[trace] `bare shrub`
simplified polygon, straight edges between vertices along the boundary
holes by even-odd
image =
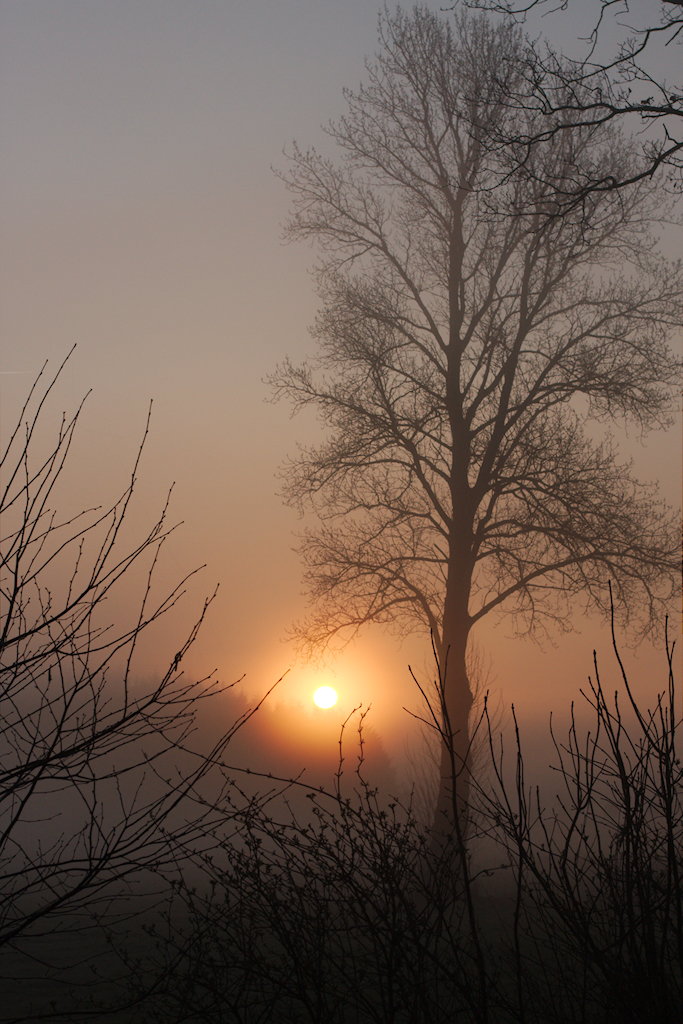
[[[487,733],[492,764],[488,774],[472,780],[476,813],[467,818],[471,833],[439,837],[417,822],[411,807],[392,801],[387,807],[364,781],[361,743],[354,798],[343,797],[339,785],[330,792],[309,791],[313,819],[300,822],[284,803],[255,804],[238,812],[235,836],[220,851],[202,859],[203,885],[179,885],[156,955],[156,1002],[146,1007],[146,1022],[320,1022],[326,1024],[409,1022],[550,1022],[561,1024],[675,1020],[681,1004],[683,806],[674,703],[673,645],[667,641],[668,683],[651,712],[643,713],[623,672],[624,693],[632,715],[606,697],[597,671],[587,696],[595,726],[583,736],[574,717],[566,744],[556,743],[562,792],[548,808],[539,789],[527,788],[519,729],[515,763],[505,764],[485,704],[479,729]],[[487,894],[486,878],[495,872],[472,852],[481,836],[498,845],[498,898]],[[434,729],[443,728],[435,707]]]
[[[533,1006],[538,1018],[557,1021],[654,1022],[677,1019],[683,1002],[683,771],[676,744],[682,721],[676,715],[673,661],[674,645],[666,635],[667,685],[650,710],[644,711],[635,700],[612,630],[613,644],[624,688],[611,698],[604,691],[594,653],[594,676],[584,697],[593,712],[593,728],[584,732],[577,727],[574,709],[566,742],[555,741],[560,793],[548,808],[539,788],[527,787],[517,722],[517,764],[513,787],[506,780],[501,755],[493,756],[495,788],[478,787],[478,795],[496,836],[506,850],[515,882],[516,897],[512,941],[519,1012]]]
[[[59,516],[59,490],[83,406],[70,416],[64,414],[54,435],[44,424],[62,367],[45,383],[41,372],[1,455],[0,515],[3,529],[0,545],[0,950],[36,960],[35,939],[58,934],[57,956],[66,930],[81,931],[115,918],[132,914],[128,897],[136,886],[163,892],[185,857],[215,840],[218,826],[225,821],[226,782],[216,765],[229,741],[251,711],[232,724],[209,751],[194,751],[190,739],[201,702],[227,688],[213,678],[187,681],[180,667],[212,600],[208,600],[157,680],[144,686],[136,678],[136,654],[142,635],[182,597],[188,576],[169,591],[159,592],[154,580],[161,550],[174,528],[168,524],[168,499],[156,521],[131,543],[129,525],[139,466],[149,420],[128,483],[114,505]],[[113,625],[109,606],[122,594],[130,621]],[[41,967],[42,977],[63,972],[45,962]],[[12,1011],[6,997],[0,1015]],[[88,960],[87,942],[78,957]]]

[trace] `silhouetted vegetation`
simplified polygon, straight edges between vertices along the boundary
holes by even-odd
[[[298,631],[309,649],[347,638],[369,622],[431,632],[437,673],[424,718],[439,748],[436,812],[426,815],[396,790],[388,757],[360,714],[343,728],[335,774],[329,736],[294,766],[278,735],[295,731],[296,708],[265,713],[258,733],[268,758],[232,740],[254,712],[242,698],[226,732],[199,720],[202,703],[228,689],[211,678],[188,682],[180,669],[211,602],[210,598],[156,682],[142,686],[134,673],[144,633],[175,606],[189,577],[163,592],[154,577],[170,527],[167,505],[136,541],[129,530],[144,436],[128,483],[116,503],[60,517],[55,509],[81,407],[47,441],[42,427],[60,375],[36,383],[2,454],[0,614],[0,976],[60,981],[68,993],[27,991],[0,1004],[0,1021],[110,1019],[118,1024],[648,1024],[678,1020],[683,998],[683,783],[674,690],[673,643],[666,637],[667,682],[648,710],[634,697],[614,636],[613,584],[620,614],[653,629],[679,586],[679,517],[629,474],[610,439],[584,430],[584,419],[654,428],[669,424],[681,366],[668,341],[680,320],[681,270],[659,256],[649,230],[662,214],[656,167],[680,168],[680,142],[673,139],[644,151],[617,130],[623,113],[680,118],[681,98],[658,83],[659,106],[626,98],[625,81],[643,80],[635,45],[621,53],[614,82],[606,68],[567,64],[550,50],[542,60],[513,24],[459,15],[450,24],[421,7],[380,16],[380,52],[329,137],[343,150],[341,164],[295,147],[287,180],[296,200],[288,234],[320,243],[322,311],[314,331],[322,350],[314,364],[284,364],[272,379],[277,394],[322,413],[329,433],[288,466],[288,497],[323,520],[303,544],[315,614]],[[566,738],[553,733],[557,793],[526,778],[523,727],[514,717],[514,754],[508,756],[486,700],[473,712],[470,631],[486,614],[510,613],[522,633],[565,628],[575,596],[609,617],[621,684],[613,698],[605,692],[596,661],[584,699],[593,719],[589,730],[573,712]],[[122,586],[127,596],[115,626],[108,607]],[[507,0],[480,2],[510,15]],[[677,13],[666,20],[669,34],[681,31]]]
[[[155,962],[141,975],[141,990],[153,975],[158,985],[141,1019],[167,1023],[319,1022],[325,1024],[457,1021],[592,1024],[677,1020],[683,998],[683,771],[677,749],[679,725],[674,711],[673,644],[667,643],[668,683],[650,711],[638,707],[625,674],[620,697],[606,698],[597,668],[585,696],[594,720],[584,733],[573,718],[566,742],[556,741],[559,793],[552,799],[525,780],[522,739],[516,721],[517,750],[512,765],[506,764],[484,708],[477,727],[488,734],[491,764],[473,783],[472,832],[466,845],[455,832],[447,842],[417,824],[410,807],[391,800],[387,806],[364,780],[361,745],[352,797],[344,797],[338,786],[327,792],[309,791],[313,818],[302,823],[281,804],[272,809],[256,803],[237,812],[235,834],[219,853],[201,859],[203,882],[180,886],[158,938]]]
[[[40,374],[2,453],[0,511],[2,521],[0,667],[0,952],[7,954],[0,969],[11,980],[20,961],[34,965],[28,976],[63,975],[59,953],[73,932],[82,936],[88,928],[97,931],[136,910],[126,896],[138,891],[163,893],[190,851],[195,854],[211,842],[217,821],[225,820],[227,783],[216,764],[235,732],[251,714],[249,708],[205,751],[197,752],[189,740],[201,702],[227,688],[210,678],[192,682],[184,678],[180,664],[196,637],[210,600],[179,645],[160,679],[143,687],[134,677],[136,651],[145,632],[178,602],[187,578],[169,592],[156,588],[154,575],[163,546],[173,529],[167,524],[168,500],[154,525],[132,543],[127,534],[143,440],[127,487],[114,505],[63,516],[54,508],[83,405],[70,417],[63,415],[53,435],[44,423],[61,369],[44,384]],[[111,625],[109,602],[123,590],[128,611],[126,623]]]
[[[375,786],[392,778],[379,740],[373,738],[372,775],[365,757],[364,714],[353,720],[359,738],[349,740],[350,720],[339,741],[340,756],[332,783],[329,755],[315,754],[314,782],[277,776],[292,763],[273,742],[276,718],[295,712],[276,707],[264,720],[261,741],[276,757],[270,764],[252,752],[240,768],[227,764],[225,746],[251,712],[243,696],[233,701],[235,725],[218,739],[201,730],[190,748],[188,733],[208,683],[184,683],[178,669],[185,643],[162,681],[135,694],[130,669],[140,631],[173,602],[175,593],[146,609],[152,591],[149,574],[133,630],[115,632],[99,618],[101,602],[135,559],[150,551],[150,574],[165,536],[164,515],[131,554],[114,554],[136,479],[110,511],[60,523],[48,507],[78,416],[61,428],[47,458],[32,464],[38,424],[54,380],[37,395],[37,407],[10,441],[4,457],[2,693],[1,946],[5,978],[16,977],[17,956],[30,966],[24,999],[4,1003],[3,1020],[93,1020],[100,1015],[119,1023],[318,1022],[322,1024],[457,1021],[590,1023],[675,1020],[683,998],[683,783],[674,695],[673,646],[667,639],[668,683],[647,712],[637,703],[624,670],[619,694],[609,700],[596,667],[585,697],[594,723],[585,731],[573,715],[566,741],[555,740],[559,792],[550,798],[525,778],[522,732],[515,719],[516,755],[507,761],[486,700],[469,734],[490,756],[474,760],[466,831],[456,800],[442,830],[418,820],[411,803]],[[459,770],[438,674],[425,719]],[[65,589],[50,585],[52,562],[61,555],[72,568]],[[124,672],[107,673],[122,653]]]

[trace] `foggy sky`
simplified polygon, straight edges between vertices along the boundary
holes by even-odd
[[[164,555],[159,581],[169,586],[197,565],[207,565],[179,612],[169,616],[143,651],[140,672],[162,671],[206,595],[220,582],[219,595],[186,668],[195,675],[216,669],[227,682],[247,674],[242,686],[251,694],[263,692],[293,664],[293,650],[281,642],[289,623],[305,610],[293,534],[301,524],[277,497],[276,469],[297,443],[315,440],[317,424],[270,403],[262,380],[286,354],[297,360],[313,349],[308,333],[318,304],[308,272],[316,254],[304,246],[282,246],[279,233],[288,211],[288,194],[271,171],[291,141],[325,146],[319,126],[344,112],[342,88],[356,88],[363,76],[363,58],[375,49],[377,4],[366,0],[249,0],[43,0],[3,0],[0,4],[0,76],[2,152],[2,250],[0,382],[3,433],[15,419],[20,401],[46,357],[55,368],[75,342],[78,346],[52,407],[55,416],[91,389],[63,500],[75,507],[114,500],[124,488],[153,398],[152,429],[141,471],[135,522],[151,525],[173,481],[172,517],[185,522]],[[306,701],[320,682],[331,682],[340,692],[339,720],[355,705],[373,703],[371,721],[397,759],[411,722],[401,707],[418,705],[407,663],[419,670],[430,664],[428,639],[413,638],[401,647],[394,638],[375,631],[335,663],[336,677],[295,665],[280,685],[277,699]],[[491,663],[491,684],[532,723],[546,719],[550,707],[565,710],[592,668],[592,648],[597,645],[607,680],[616,679],[606,629],[577,620],[582,635],[559,638],[554,651],[508,638],[510,627],[485,624],[479,639]],[[663,496],[678,504],[680,491],[680,432],[650,437],[646,450],[623,438],[622,451],[632,448],[642,478],[661,479]],[[647,647],[634,660],[641,694],[664,687],[663,655]],[[575,41],[579,24],[558,17],[541,25]],[[672,229],[665,243],[675,253],[682,237]]]

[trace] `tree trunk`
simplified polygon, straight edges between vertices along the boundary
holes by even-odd
[[[467,672],[465,656],[467,641],[467,630],[463,636],[453,637],[449,646],[444,645],[444,656],[439,667],[442,703],[442,738],[439,787],[433,827],[437,834],[461,833],[465,837],[467,826],[471,762],[469,719],[473,698]]]
[[[458,288],[454,284],[451,288],[451,329],[450,358],[447,379],[447,400],[452,438],[452,456],[450,485],[452,508],[449,538],[449,552],[440,641],[438,649],[442,728],[442,747],[439,788],[433,826],[436,835],[445,834],[464,838],[466,831],[471,762],[469,728],[469,716],[473,701],[466,664],[468,638],[472,623],[469,612],[469,603],[474,567],[472,540],[475,505],[468,478],[471,456],[469,431],[464,417],[460,387],[460,348],[458,330],[461,319]],[[459,232],[454,229],[451,242],[451,276],[460,264],[462,246],[458,244]]]
[[[473,698],[468,675],[466,659],[468,637],[471,625],[468,609],[470,575],[462,564],[450,568],[446,595],[441,643],[438,653],[441,704],[442,742],[439,788],[433,826],[435,833],[442,835],[455,834],[456,838],[464,838],[467,831],[471,762],[469,719]]]

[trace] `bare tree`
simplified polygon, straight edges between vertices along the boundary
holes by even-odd
[[[210,599],[157,683],[144,685],[134,679],[135,653],[143,633],[179,600],[189,577],[159,597],[153,582],[160,551],[173,528],[167,524],[168,501],[155,525],[130,546],[123,536],[129,520],[144,438],[127,488],[113,506],[61,518],[54,506],[82,408],[63,420],[51,439],[44,422],[60,371],[46,383],[39,376],[2,454],[1,628],[0,633],[0,946],[19,946],[39,928],[43,934],[85,911],[95,917],[125,885],[148,874],[158,879],[176,868],[186,851],[200,848],[221,816],[220,797],[225,784],[219,773],[209,779],[232,735],[249,713],[228,729],[210,752],[193,753],[190,737],[200,701],[226,688],[211,678],[192,683],[183,677],[181,662],[196,637]],[[132,616],[127,624],[112,626],[107,603],[123,588]],[[134,576],[142,590],[134,597]]]
[[[321,348],[317,358],[298,367],[286,361],[273,376],[275,395],[320,412],[327,436],[319,446],[303,450],[284,469],[288,501],[318,514],[321,526],[304,534],[301,549],[315,611],[296,631],[308,651],[346,640],[372,621],[403,631],[431,630],[440,664],[446,729],[436,823],[453,820],[467,799],[471,694],[465,658],[471,629],[490,613],[508,614],[519,632],[568,628],[573,599],[606,613],[607,582],[613,578],[620,607],[637,610],[645,630],[678,587],[679,519],[621,464],[609,435],[595,424],[632,422],[642,431],[668,424],[679,367],[667,339],[680,320],[681,270],[660,258],[650,232],[662,199],[651,179],[640,179],[618,192],[596,191],[557,217],[558,197],[577,174],[628,176],[638,165],[637,147],[608,124],[580,124],[536,142],[521,172],[515,153],[489,144],[492,128],[504,134],[513,118],[507,96],[523,88],[525,45],[518,28],[458,14],[453,25],[418,7],[413,14],[380,15],[380,51],[368,68],[369,83],[346,95],[349,113],[326,130],[343,155],[340,165],[314,151],[294,148],[286,180],[296,203],[287,235],[316,242],[322,254],[317,276],[324,305],[313,333]]]

